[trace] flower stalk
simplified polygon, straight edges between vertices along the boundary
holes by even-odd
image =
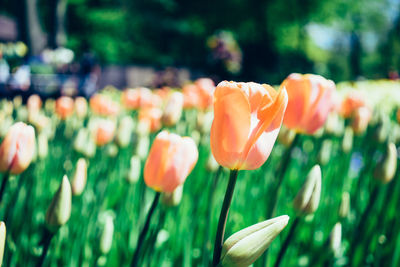
[[[224,236],[229,209],[230,207],[237,178],[238,174],[238,170],[231,170],[229,180],[226,191],[219,219],[214,247],[213,260],[213,266],[217,266],[219,264],[221,256],[222,248],[224,240]]]

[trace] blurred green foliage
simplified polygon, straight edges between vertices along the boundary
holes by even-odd
[[[117,0],[67,0],[66,19],[67,47],[72,48],[79,55],[89,50],[94,51],[103,64],[136,64],[150,65],[162,68],[168,66],[183,66],[207,75],[215,75],[225,79],[253,80],[272,83],[280,83],[290,72],[314,72],[335,80],[353,80],[360,76],[371,78],[387,77],[389,71],[400,69],[400,40],[399,35],[400,21],[399,4],[394,0],[362,0],[358,1],[336,0],[307,0],[303,1],[285,0],[280,1],[258,0],[185,1],[181,0]],[[233,75],[212,60],[211,54],[206,45],[206,40],[220,30],[231,31],[237,40],[243,53],[242,72]],[[21,8],[27,0],[0,0],[1,12],[19,18],[24,16]],[[50,4],[51,0],[38,0],[39,13],[43,28],[47,32],[52,28],[51,16],[54,12]],[[324,39],[325,46],[317,43],[315,37]],[[22,39],[26,30],[21,29]]]

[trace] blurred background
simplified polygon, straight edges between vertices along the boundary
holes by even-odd
[[[335,81],[387,78],[397,79],[400,66],[400,2],[396,0],[306,0],[302,1],[288,0],[275,1],[267,0],[195,0],[189,1],[173,0],[0,0],[0,87],[2,94],[22,93],[32,90],[44,96],[61,94],[77,94],[89,96],[98,89],[110,84],[118,88],[141,86],[159,87],[164,85],[179,86],[185,81],[207,75],[217,81],[224,79],[264,82],[278,85],[290,72],[313,73],[320,74]]]

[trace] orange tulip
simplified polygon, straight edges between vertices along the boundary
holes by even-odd
[[[193,84],[187,84],[182,88],[182,92],[184,96],[184,107],[185,109],[194,108],[198,106],[200,101],[197,92],[197,86]]]
[[[64,120],[65,119],[73,114],[74,110],[74,102],[72,98],[66,96],[62,96],[56,100],[56,112],[60,118]]]
[[[141,87],[142,88],[130,89],[126,89],[122,94],[122,102],[125,107],[133,110],[141,108],[147,108],[161,106],[161,102],[162,102],[161,98],[159,95],[153,94],[151,90],[147,88]]]
[[[352,122],[352,126],[354,133],[359,134],[363,133],[367,128],[370,121],[372,117],[372,112],[369,107],[364,106],[359,108],[352,112],[354,117]]]
[[[178,92],[175,92],[171,93],[165,105],[162,117],[162,123],[167,126],[171,126],[174,125],[180,120],[182,112],[183,102],[183,97],[182,93]]]
[[[140,122],[143,122],[148,123],[150,132],[154,132],[158,131],[161,127],[162,110],[158,108],[154,107],[155,108],[148,108],[140,109],[138,117]]]
[[[197,147],[194,142],[190,137],[182,137],[176,134],[170,133],[166,131],[161,131],[156,137],[150,150],[149,155],[146,161],[144,169],[144,178],[146,185],[159,192],[165,192],[172,193],[178,186],[183,184],[187,177],[194,167],[198,159],[198,152]]]
[[[30,113],[35,112],[33,113],[37,113],[40,109],[42,105],[42,101],[40,97],[36,94],[34,94],[30,96],[27,101],[27,108]]]
[[[114,121],[110,120],[99,120],[96,129],[95,135],[96,143],[98,146],[102,146],[112,141],[114,137],[116,128]]]
[[[87,114],[87,100],[83,97],[77,97],[75,100],[75,107],[76,113],[79,118],[84,118]]]
[[[333,81],[327,80],[320,75],[306,74],[304,75],[295,73],[288,76],[281,85],[281,88],[286,88],[289,98],[289,100],[283,124],[288,128],[300,132],[308,134],[313,134],[326,123],[325,122],[329,113],[332,109],[333,104],[333,96],[335,89],[335,85]]]
[[[208,108],[212,106],[213,100],[213,96],[215,89],[215,85],[213,81],[211,79],[207,78],[201,78],[195,81],[195,83],[198,89],[199,99],[200,100],[199,104],[199,108],[203,110]]]
[[[210,138],[211,150],[217,162],[221,165],[230,169],[243,170],[241,169],[250,170],[258,168],[267,160],[272,149],[280,129],[288,100],[286,89],[282,88],[277,92],[270,86],[266,84],[262,85],[255,83],[240,83],[223,81],[216,88],[214,95],[214,118],[211,129]]]
[[[194,84],[188,84],[184,86],[182,90],[184,97],[184,108],[195,108],[199,109],[204,110],[208,108],[212,105],[213,101],[213,96],[215,88],[214,82],[208,78],[201,78],[196,80]]]
[[[8,171],[13,174],[20,174],[28,167],[32,160],[34,154],[35,144],[35,132],[33,127],[26,124],[22,122],[18,122],[11,126],[0,147],[0,171],[4,172]]]
[[[164,101],[168,100],[169,97],[172,92],[171,88],[166,86],[163,87],[155,90],[154,89],[154,94],[158,96],[160,100],[161,99],[164,103]]]
[[[351,90],[342,102],[341,107],[341,112],[340,110],[341,115],[345,118],[350,118],[353,114],[354,111],[361,107],[366,106],[366,102],[364,94],[361,91]]]
[[[98,115],[110,116],[117,115],[119,112],[119,105],[108,97],[104,95],[96,94],[90,98],[90,106],[94,113]]]

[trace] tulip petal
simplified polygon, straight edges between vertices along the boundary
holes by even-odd
[[[287,93],[285,88],[281,88],[274,102],[270,105],[261,109],[258,113],[260,120],[255,129],[253,130],[251,135],[242,154],[243,166],[240,168],[249,170],[258,168],[263,164],[268,157],[272,149],[280,128],[288,101]],[[262,135],[263,139],[259,139]]]
[[[246,95],[239,87],[222,87],[219,85],[216,90],[214,108],[214,120],[212,126],[210,135],[211,141],[211,149],[219,164],[231,168],[235,168],[240,154],[245,146],[249,136],[251,121],[250,104]],[[221,91],[225,91],[225,93],[221,95]]]

